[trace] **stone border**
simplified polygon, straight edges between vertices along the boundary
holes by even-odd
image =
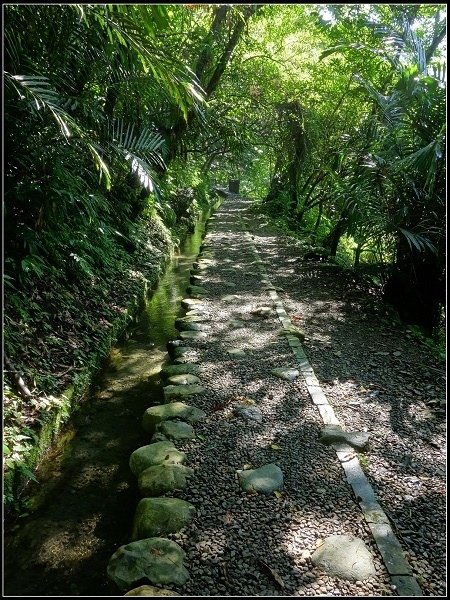
[[[390,525],[389,519],[378,502],[375,492],[366,477],[358,459],[354,454],[354,449],[350,447],[334,450],[345,472],[347,481],[352,489],[366,521],[371,531],[389,574],[399,596],[423,596],[423,592],[418,584],[406,559],[401,546]],[[295,356],[304,379],[312,401],[317,407],[325,425],[341,425],[326,397],[298,338],[287,333],[285,337]],[[266,286],[282,326],[286,330],[293,325],[277,293],[275,286],[271,283],[263,262],[249,232],[245,231],[248,238],[249,246],[255,257],[256,265],[262,276],[262,283]]]

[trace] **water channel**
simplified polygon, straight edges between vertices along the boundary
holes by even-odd
[[[142,415],[147,407],[163,402],[162,386],[159,375],[161,367],[168,359],[166,344],[169,339],[176,338],[175,319],[182,313],[181,300],[189,283],[190,270],[199,250],[210,211],[202,216],[193,233],[189,235],[176,253],[143,312],[124,343],[111,349],[111,361],[99,378],[95,390],[62,433],[55,445],[37,471],[38,483],[29,486],[23,514],[5,533],[4,568],[4,596],[113,596],[118,594],[117,587],[106,577],[106,568],[110,557],[119,546],[129,542],[133,515],[140,497],[136,481],[128,467],[129,456],[138,447],[149,443],[149,436],[141,428]]]

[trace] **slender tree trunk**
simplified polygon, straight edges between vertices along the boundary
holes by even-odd
[[[315,225],[314,226],[314,232],[316,235],[319,228],[321,222],[323,210],[323,201],[320,201],[318,206],[319,210]]]

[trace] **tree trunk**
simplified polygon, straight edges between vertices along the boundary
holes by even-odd
[[[445,266],[442,259],[437,255],[429,251],[419,252],[415,249],[411,250],[406,241],[401,240],[398,245],[397,260],[393,271],[387,281],[384,292],[384,299],[394,306],[398,312],[401,319],[408,323],[420,325],[426,329],[430,336],[439,323],[441,307],[445,304]]]
[[[348,219],[345,215],[341,215],[341,216],[331,232],[329,233],[324,241],[324,245],[330,252],[330,257],[335,257],[337,252],[337,248],[340,240],[340,237],[344,234]]]

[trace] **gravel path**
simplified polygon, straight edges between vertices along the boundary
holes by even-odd
[[[290,383],[271,375],[271,368],[298,366],[274,309],[267,319],[252,314],[259,306],[274,306],[257,266],[253,246],[258,250],[272,283],[283,289],[277,292],[290,318],[307,332],[304,348],[330,404],[344,429],[370,431],[371,447],[361,461],[425,595],[445,595],[445,422],[431,413],[423,400],[444,397],[443,371],[437,370],[426,350],[407,337],[405,328],[388,324],[365,309],[366,296],[346,275],[315,265],[305,266],[299,259],[301,252],[289,238],[274,234],[250,209],[250,201],[230,195],[209,225],[204,254],[212,259],[201,275],[207,295],[203,301],[205,320],[211,327],[205,340],[188,342],[195,350],[192,361],[201,364],[201,381],[208,393],[191,397],[190,403],[208,412],[206,420],[196,425],[197,439],[178,446],[188,454],[187,465],[196,469],[187,490],[171,494],[195,504],[198,514],[192,525],[180,533],[167,536],[182,545],[191,577],[177,592],[183,595],[379,596],[397,594],[371,533],[333,449],[320,444],[318,439],[323,423],[317,407],[313,405],[302,376]],[[323,539],[336,533],[361,537],[374,555],[377,576],[364,582],[352,583],[323,575],[310,561],[310,556]],[[270,462],[279,465],[284,475],[284,492],[268,496],[244,494],[239,488],[236,470],[259,467]],[[234,416],[232,408],[246,397],[262,411],[262,424]],[[233,347],[246,351],[243,358],[232,357],[227,351]]]

